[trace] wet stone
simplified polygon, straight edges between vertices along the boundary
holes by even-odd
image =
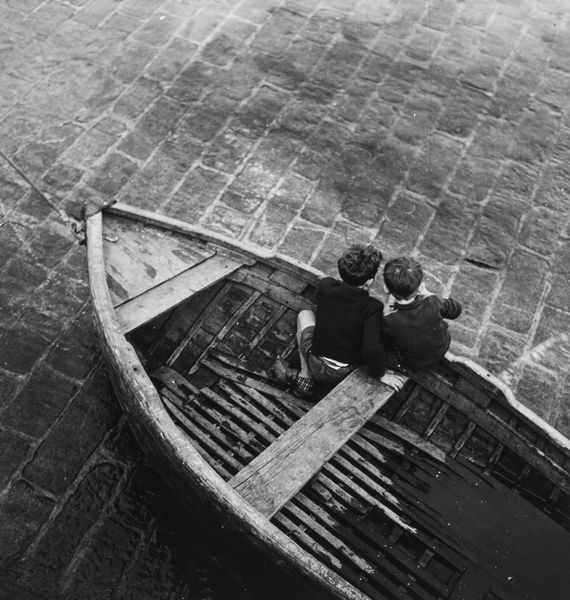
[[[220,205],[215,207],[205,221],[205,225],[226,235],[233,238],[239,238],[247,226],[252,221],[251,217],[242,214],[230,208]]]
[[[256,30],[255,26],[249,23],[236,19],[230,19],[216,32],[216,36],[206,44],[201,56],[208,61],[221,66],[225,65],[242,52],[245,42]]]
[[[9,564],[10,559],[17,557],[28,544],[37,534],[38,530],[48,518],[53,507],[53,501],[40,494],[28,483],[22,480],[18,480],[11,487],[0,503],[0,530],[2,534],[0,538],[0,568],[5,567]]]
[[[44,533],[32,556],[26,561],[24,579],[31,579],[36,590],[43,594],[55,595],[61,591],[58,584],[65,570],[70,564],[76,554],[81,552],[83,539],[100,517],[122,476],[122,468],[110,463],[100,463],[90,469]]]
[[[197,168],[190,172],[173,197],[165,207],[166,214],[174,216],[183,220],[196,221],[203,215],[205,209],[213,203],[227,183],[227,177],[219,173],[199,168]]]
[[[31,253],[36,259],[38,263],[49,269],[54,267],[69,250],[74,241],[70,234],[64,226],[58,223],[55,223],[50,226],[36,229],[29,241],[29,245]]]
[[[109,382],[98,373],[88,380],[73,399],[46,438],[39,447],[33,459],[27,466],[24,472],[26,478],[47,490],[57,494],[63,493],[74,480],[83,465],[117,420],[119,413],[118,407],[109,404],[113,397]]]
[[[137,165],[126,157],[115,152],[106,159],[104,165],[98,170],[96,175],[92,176],[87,183],[95,190],[100,192],[106,196],[111,197],[115,195],[126,183],[137,170]]]
[[[557,247],[559,237],[564,229],[564,224],[560,222],[560,216],[558,212],[555,212],[542,207],[534,207],[526,218],[520,238],[522,245],[544,256],[549,256],[554,252]]]
[[[446,196],[441,201],[435,212],[433,219],[420,246],[421,252],[442,262],[454,262],[463,252],[468,239],[468,235],[475,221],[475,213],[472,205],[466,199],[458,199],[451,196]]]
[[[508,384],[509,382],[508,376],[509,370],[524,351],[525,343],[523,339],[503,330],[499,328],[491,327],[483,338],[479,355],[482,365],[493,374],[500,376],[502,372],[507,372],[507,376],[503,377]]]
[[[161,13],[157,13],[147,20],[144,25],[132,36],[136,41],[153,46],[163,46],[170,40],[179,24],[179,19],[167,14]]]
[[[188,63],[192,58],[197,49],[197,45],[181,38],[174,38],[170,44],[164,48],[161,52],[147,67],[146,72],[150,77],[161,82],[170,82]]]
[[[525,404],[540,417],[547,421],[551,416],[551,399],[556,397],[559,385],[558,379],[555,375],[548,373],[544,373],[537,369],[530,367],[525,367],[515,389],[516,395],[528,399]]]
[[[0,430],[0,454],[2,457],[0,464],[0,489],[4,489],[12,476],[19,469],[31,447],[29,440],[18,437],[12,433]]]
[[[315,228],[315,227],[305,223],[299,223],[294,225],[286,234],[279,248],[279,251],[297,260],[307,263],[310,261],[315,251],[324,237],[324,230]]]
[[[41,333],[36,332],[29,329],[22,325],[19,325],[5,331],[2,342],[5,347],[10,349],[10,353],[5,355],[0,363],[3,368],[14,373],[25,375],[31,371],[37,361],[52,342],[50,338]]]
[[[72,580],[67,588],[66,596],[71,600],[86,600],[100,598],[110,598],[133,559],[140,541],[140,534],[127,527],[111,518],[105,518],[102,523],[76,569]],[[121,544],[117,546],[116,539],[121,539]]]
[[[12,403],[3,414],[3,422],[15,430],[37,439],[43,436],[67,404],[76,385],[44,365],[40,365],[32,374],[28,381]],[[29,419],[31,414],[35,415],[33,419]]]
[[[250,235],[250,240],[256,244],[268,248],[274,248],[283,237],[294,215],[294,213],[287,204],[274,204],[275,197],[273,198],[263,212],[263,214]]]
[[[165,486],[156,472],[144,467],[139,466],[131,472],[115,501],[115,508],[118,519],[124,524],[135,529],[143,529],[159,511],[167,494]]]
[[[169,133],[173,131],[178,121],[186,110],[184,106],[165,97],[161,97],[154,103],[137,124],[131,134],[129,134],[119,146],[119,149],[133,157],[141,159],[147,159],[157,145],[164,140]]]

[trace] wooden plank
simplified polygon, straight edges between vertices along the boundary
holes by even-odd
[[[378,382],[369,381],[364,369],[358,369],[352,373],[307,413],[297,421],[267,449],[232,479],[229,483],[261,513],[269,517],[273,515],[304,486],[307,482],[388,400],[393,393],[393,389]]]
[[[429,373],[414,374],[414,379],[426,389],[464,414],[505,445],[567,493],[570,493],[570,475],[554,463],[543,453],[532,445],[515,430],[489,412],[483,409],[466,397],[449,387],[448,383]]]
[[[106,214],[103,223],[104,256],[107,274],[111,278],[110,287],[114,297],[114,304],[130,299],[185,270],[192,265],[196,265],[214,254],[214,250],[195,238],[176,234],[164,229],[145,225],[140,222],[130,219]]]
[[[116,314],[123,333],[130,331],[181,303],[190,296],[208,287],[241,267],[242,263],[228,257],[220,255],[215,255],[203,262],[190,268],[183,272],[116,307]]]

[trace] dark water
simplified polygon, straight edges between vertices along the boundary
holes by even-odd
[[[513,491],[494,481],[492,485],[481,479],[472,484],[453,472],[445,471],[435,480],[425,502],[439,512],[449,535],[455,536],[467,551],[474,564],[469,577],[463,579],[454,594],[454,600],[480,600],[491,587],[504,591],[509,597],[533,600],[568,600],[570,596],[570,533]]]

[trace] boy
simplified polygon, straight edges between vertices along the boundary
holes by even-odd
[[[316,314],[310,310],[304,310],[299,313],[297,321],[297,337],[301,367],[300,371],[290,369],[283,360],[278,358],[274,367],[275,376],[281,381],[293,384],[293,394],[302,397],[311,397],[314,380],[326,384],[335,385],[363,362],[368,365],[370,376],[379,377],[384,375],[386,363],[386,353],[380,337],[383,302],[370,296],[368,291],[378,271],[382,258],[382,253],[373,247],[356,244],[349,247],[337,262],[341,280],[326,276],[319,282],[316,297]]]
[[[386,288],[395,299],[394,310],[384,317],[383,328],[384,335],[394,348],[396,356],[388,359],[392,366],[403,372],[412,372],[432,366],[442,358],[449,348],[451,339],[445,319],[457,319],[463,310],[460,303],[450,298],[444,298],[428,293],[423,285],[423,272],[420,264],[415,260],[405,257],[398,257],[386,263],[383,274]]]

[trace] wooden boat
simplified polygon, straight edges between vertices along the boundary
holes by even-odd
[[[435,369],[410,378],[399,392],[370,380],[360,368],[332,390],[319,390],[318,402],[298,399],[268,374],[277,354],[294,361],[296,313],[311,304],[319,272],[284,258],[258,251],[173,219],[118,204],[87,218],[88,262],[96,325],[116,391],[140,445],[181,500],[191,507],[200,506],[221,524],[229,525],[322,597],[347,599],[452,600],[562,599],[568,597],[570,553],[570,442],[515,400],[508,389],[469,360],[443,360]]]

